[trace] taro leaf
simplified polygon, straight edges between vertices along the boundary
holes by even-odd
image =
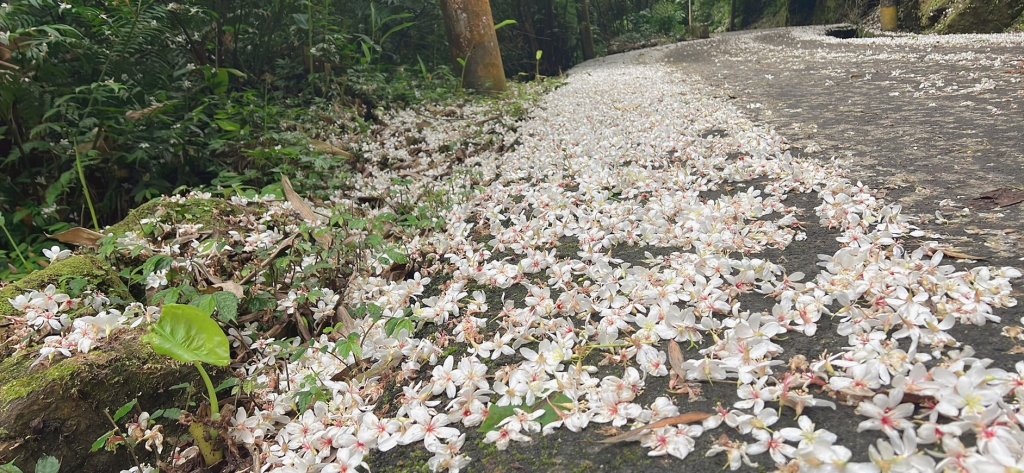
[[[37,461],[35,468],[35,473],[58,473],[60,469],[60,461],[54,457],[49,455],[45,455]]]
[[[485,433],[490,431],[496,429],[502,420],[515,414],[515,409],[520,409],[526,412],[534,412],[538,409],[543,409],[545,413],[535,420],[544,426],[560,419],[562,415],[555,409],[562,410],[570,410],[574,401],[563,393],[553,393],[545,399],[539,401],[532,406],[491,406],[487,417],[479,429],[479,431]]]
[[[230,362],[230,345],[227,337],[219,325],[199,308],[185,305],[169,304],[164,306],[161,318],[158,322],[143,339],[153,347],[156,353],[167,356],[184,363],[201,362],[217,366],[227,366]]]

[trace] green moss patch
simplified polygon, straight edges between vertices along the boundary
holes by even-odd
[[[32,290],[41,290],[51,284],[65,291],[69,282],[76,279],[85,279],[88,287],[102,291],[112,298],[116,298],[127,301],[131,299],[128,289],[113,270],[103,261],[95,257],[87,255],[77,255],[52,264],[46,268],[34,272],[14,283],[0,289],[0,317],[16,316],[20,314],[10,305],[9,300]]]
[[[134,209],[120,222],[107,228],[103,233],[119,235],[132,231],[145,236],[148,222],[153,221],[170,224],[202,224],[201,231],[220,233],[228,231],[230,219],[245,216],[249,211],[244,207],[219,198],[193,198],[180,202],[174,201],[164,198],[156,198]]]
[[[0,424],[4,429],[0,436],[0,465],[13,460],[23,469],[43,454],[58,456],[67,471],[118,471],[129,466],[132,461],[127,456],[104,453],[88,454],[92,442],[109,430],[110,425],[103,411],[112,412],[132,399],[138,399],[140,407],[148,411],[169,407],[185,407],[176,396],[182,395],[183,391],[170,391],[168,387],[195,379],[190,366],[177,364],[169,359],[157,355],[135,335],[116,336],[87,354],[66,359],[56,356],[48,367],[45,363],[34,365],[35,354],[28,353],[10,357],[0,363]]]
[[[1001,32],[1012,26],[1014,22],[1024,11],[1024,1],[1020,0],[949,0],[947,9],[936,25],[935,31],[943,34],[966,33],[994,33]]]

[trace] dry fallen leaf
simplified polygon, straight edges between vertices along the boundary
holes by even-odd
[[[341,328],[336,330],[340,337],[346,337],[356,328],[357,324],[355,320],[351,316],[345,307],[340,303],[336,306],[335,317],[336,322],[341,324]]]
[[[1009,206],[1024,202],[1024,190],[1009,188],[998,188],[980,195],[979,197],[975,198],[970,201],[970,206],[977,209],[988,210]]]
[[[292,184],[287,176],[282,176],[282,185],[285,196],[295,210],[301,215],[303,219],[310,223],[315,223],[319,220],[309,204],[300,196],[294,190]]]
[[[685,371],[683,368],[684,360],[684,356],[680,346],[675,340],[670,340],[668,349],[668,353],[671,371],[674,375],[678,377],[680,382],[685,382]]]
[[[311,140],[310,145],[312,146],[313,150],[321,153],[350,158],[352,157],[351,153],[339,147],[323,141],[315,140]]]
[[[54,239],[63,243],[79,246],[87,246],[94,247],[98,245],[98,241],[104,237],[104,235],[95,231],[81,227],[76,227],[54,235],[47,234],[47,237]]]
[[[608,444],[635,441],[639,441],[647,431],[676,425],[683,424],[690,424],[703,421],[713,415],[705,412],[691,412],[663,419],[633,430],[611,437],[597,441],[600,443],[604,443]]]
[[[984,260],[987,258],[967,254],[953,248],[947,247],[941,247],[937,249],[942,252],[945,256],[957,259]]]
[[[287,199],[292,206],[300,215],[304,220],[311,224],[317,224],[320,220],[318,215],[313,211],[311,206],[295,191],[287,176],[282,176],[282,188]],[[331,242],[331,238],[326,235],[316,235],[314,231],[314,237],[320,243],[328,247]]]
[[[233,294],[240,299],[244,299],[244,287],[240,284],[233,281],[223,282],[214,284],[213,286],[223,291],[228,292]]]

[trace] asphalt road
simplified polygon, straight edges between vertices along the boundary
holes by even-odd
[[[757,125],[773,128],[790,143],[793,153],[833,163],[847,176],[865,182],[887,201],[898,201],[928,234],[919,240],[935,240],[985,261],[956,261],[958,268],[986,265],[1024,267],[1024,204],[989,210],[963,210],[985,191],[1024,185],[1024,36],[870,38],[842,40],[824,36],[821,26],[733,33],[708,39],[635,52],[591,62],[569,74],[583,74],[608,65],[667,63],[687,81],[707,86],[721,99],[738,107]],[[635,443],[610,445],[599,444],[599,425],[577,434],[562,429],[528,443],[514,443],[502,453],[480,442],[480,434],[471,433],[466,450],[475,459],[467,471],[507,472],[550,471],[578,472],[589,471],[721,471],[726,458],[704,456],[723,430],[705,431],[686,460],[646,456],[649,450]],[[817,225],[813,209],[820,202],[814,194],[793,194],[786,203],[804,210],[807,239],[760,256],[785,264],[786,270],[817,274],[817,254],[833,254],[838,248],[835,232]],[[850,406],[804,411],[816,424],[837,434],[841,444],[853,450],[853,461],[867,461],[868,448],[880,434],[856,432],[861,419]],[[1010,352],[1015,343],[1000,333],[1004,325],[990,324],[983,327],[961,326],[952,331],[959,341],[976,347],[979,357],[993,358],[996,366],[1007,368],[1022,356]],[[845,338],[835,334],[830,321],[823,317],[816,337],[793,337],[780,342],[787,355],[804,354],[810,358],[848,344]],[[678,401],[682,410],[709,411],[718,403],[728,406],[736,400],[736,385],[729,383],[704,384],[703,398],[695,402]],[[423,458],[392,450],[380,456],[373,466],[382,471],[421,470]],[[613,249],[616,258],[641,265],[644,251],[659,252],[655,247]],[[666,391],[667,378],[650,379],[639,402],[646,404]],[[700,197],[710,199],[766,183],[750,181],[734,183]],[[770,312],[773,301],[752,296],[740,302],[744,309]],[[1020,324],[1021,306],[996,311],[1005,324]],[[758,467],[743,466],[741,471],[772,471],[772,460],[761,454]],[[519,303],[524,293],[494,294],[496,306],[505,295]],[[789,411],[774,428],[795,426]],[[909,238],[904,245],[911,248],[919,242]],[[1018,286],[1014,296],[1024,297]]]

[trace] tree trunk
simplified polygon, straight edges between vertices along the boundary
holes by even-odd
[[[730,0],[729,17],[728,27],[728,31],[734,31],[736,26],[735,23],[736,13],[735,15],[736,5],[736,0]]]
[[[498,92],[506,90],[506,83],[502,61],[489,0],[439,0],[445,23],[451,54],[458,70],[462,70],[463,86],[467,88],[487,92]]]
[[[594,42],[590,21],[590,0],[581,0],[579,4],[580,14],[580,21],[579,25],[581,40],[582,52],[584,60],[592,59],[596,57]]]

